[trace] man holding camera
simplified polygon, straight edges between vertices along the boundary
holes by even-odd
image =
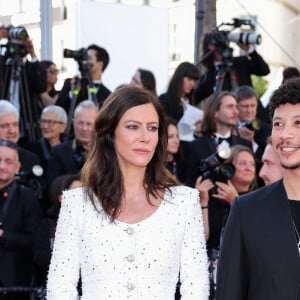
[[[264,150],[266,145],[266,141],[268,137],[271,133],[271,125],[257,118],[257,111],[259,99],[257,94],[255,90],[250,86],[243,85],[237,88],[235,92],[237,99],[237,107],[239,112],[238,117],[238,126],[237,130],[239,135],[244,138],[248,140],[252,143],[252,148],[258,160],[260,161]]]
[[[198,104],[209,96],[214,92],[219,91],[215,89],[218,81],[224,80],[223,86],[219,86],[219,90],[232,90],[235,86],[246,85],[252,86],[251,75],[265,76],[270,72],[268,64],[264,60],[256,51],[253,45],[241,43],[237,44],[248,54],[244,56],[232,57],[232,50],[228,45],[227,37],[220,31],[215,30],[205,34],[202,45],[203,56],[202,63],[207,69],[205,73],[201,76],[198,84],[195,90],[195,102]],[[232,82],[228,85],[223,77],[226,72],[229,72],[229,77],[226,78]]]
[[[41,218],[41,210],[37,200],[32,191],[32,190],[18,184],[15,178],[15,174],[19,172],[20,168],[20,163],[18,157],[18,146],[13,142],[0,139],[0,266],[0,287],[13,287],[24,286],[28,288],[31,286],[34,270],[32,259],[32,248],[33,234]],[[18,293],[9,293],[4,295],[0,294],[0,300],[20,300],[29,299],[29,296]]]
[[[37,101],[39,94],[46,90],[47,85],[46,80],[41,74],[41,68],[34,47],[33,43],[24,27],[15,27],[11,26],[0,26],[0,39],[4,38],[8,39],[6,44],[1,45],[0,76],[0,92],[1,98],[7,99],[14,104],[20,113],[20,127],[21,137],[19,143],[25,143],[29,140],[34,141],[38,139],[40,135],[38,123],[39,113]]]
[[[75,102],[73,107],[77,106],[80,102],[87,99],[93,100],[95,94],[96,105],[100,108],[105,99],[108,97],[111,92],[102,82],[102,75],[109,63],[109,54],[105,49],[95,44],[91,44],[86,49],[82,49],[78,51],[69,51],[69,54],[64,57],[74,58],[79,64],[79,68],[81,72],[81,78],[77,77],[77,76],[72,79],[66,79],[63,87],[59,94],[59,96],[56,105],[62,106],[67,112],[69,117],[73,117],[73,112],[70,110],[72,101],[76,101]]]

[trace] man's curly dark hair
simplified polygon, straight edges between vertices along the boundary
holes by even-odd
[[[273,118],[274,113],[275,109],[279,107],[279,106],[287,103],[295,105],[300,103],[300,78],[298,77],[299,78],[294,78],[290,79],[280,86],[273,94],[270,101],[269,108],[271,119]]]

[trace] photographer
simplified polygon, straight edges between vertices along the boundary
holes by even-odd
[[[0,68],[0,90],[1,98],[7,99],[16,106],[20,113],[20,126],[21,138],[19,142],[20,144],[29,140],[34,142],[40,135],[38,124],[39,113],[38,108],[38,100],[39,94],[46,90],[46,81],[44,77],[41,73],[41,68],[34,47],[33,43],[24,27],[14,27],[10,25],[6,27],[2,26],[0,28],[0,38],[7,38],[7,43],[1,45]]]
[[[102,75],[109,63],[109,54],[105,49],[95,44],[91,44],[85,49],[83,48],[77,51],[65,49],[64,54],[65,58],[74,58],[78,62],[81,75],[81,79],[77,76],[65,80],[63,87],[59,94],[56,104],[63,107],[69,115],[74,115],[70,111],[71,103],[74,99],[76,101],[74,107],[78,105],[81,101],[88,99],[93,100],[91,95],[90,88],[94,88],[96,99],[96,104],[99,108],[111,92],[108,88],[103,85],[102,80]],[[74,96],[74,93],[79,94]]]
[[[231,152],[229,157],[219,166],[207,171],[205,175],[198,177],[195,186],[199,191],[204,220],[208,220],[208,229],[209,233],[207,237],[207,249],[210,262],[210,268],[209,266],[211,284],[210,293],[210,300],[214,299],[215,292],[217,264],[222,232],[226,223],[232,201],[239,195],[246,193],[256,188],[256,177],[255,158],[253,152],[247,147],[240,145],[236,145],[230,148]],[[234,171],[221,174],[220,169],[225,166],[229,166],[230,165],[234,166]]]
[[[237,107],[239,112],[238,119],[238,125],[237,130],[239,135],[244,138],[252,142],[252,148],[258,160],[261,161],[261,158],[266,145],[267,138],[271,133],[271,125],[257,118],[257,111],[259,99],[257,94],[255,90],[250,86],[239,86],[235,92],[237,99]]]
[[[206,98],[216,91],[217,76],[224,71],[220,67],[231,73],[231,80],[236,81],[237,86],[242,85],[248,85],[252,86],[251,75],[265,76],[270,72],[268,64],[264,60],[256,51],[253,45],[248,44],[244,41],[236,43],[248,54],[244,56],[232,57],[232,50],[229,46],[229,37],[228,33],[217,29],[205,34],[202,45],[203,57],[201,62],[206,68],[206,72],[201,76],[195,92],[196,93],[195,102],[198,104]],[[231,25],[235,27],[242,25],[241,20],[235,18],[235,22]],[[221,87],[221,90],[232,90],[231,87],[227,83]]]

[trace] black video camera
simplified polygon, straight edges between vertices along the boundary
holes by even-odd
[[[87,51],[85,48],[80,48],[82,49],[76,50],[64,49],[63,54],[64,58],[72,58],[77,61],[86,61],[88,60],[88,56]]]
[[[231,152],[230,148],[220,148],[218,151],[208,157],[200,164],[199,169],[200,175],[202,176],[202,180],[206,179],[210,179],[214,184],[216,181],[220,181],[226,183],[228,179],[232,178],[235,172],[235,168],[233,164],[229,163],[224,163],[225,160],[230,157]],[[210,190],[210,194],[215,193],[215,189],[214,188]]]
[[[64,58],[72,58],[76,61],[78,62],[79,68],[80,71],[84,78],[93,65],[88,59],[88,55],[87,50],[86,48],[82,48],[78,50],[76,50],[64,49],[63,54]]]

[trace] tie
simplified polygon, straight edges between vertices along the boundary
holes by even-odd
[[[220,137],[218,139],[218,144],[220,144],[224,141],[226,141],[229,145],[231,141],[231,138],[230,137],[226,138]]]
[[[101,83],[94,83],[94,87],[97,88],[99,88],[100,84]]]

